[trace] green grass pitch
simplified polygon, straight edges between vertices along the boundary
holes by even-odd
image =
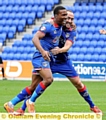
[[[79,94],[75,88],[70,82],[66,81],[55,81],[51,86],[47,88],[47,89],[37,100],[35,105],[37,113],[38,112],[90,112],[89,106]],[[30,83],[30,81],[26,81],[10,80],[4,81],[0,80],[0,112],[6,112],[3,107],[3,104],[8,101],[10,100],[21,91],[24,87],[29,85]],[[82,82],[86,85],[91,97],[94,102],[103,112],[103,120],[106,120],[106,83],[104,82]],[[15,106],[15,110],[21,106],[22,102]]]

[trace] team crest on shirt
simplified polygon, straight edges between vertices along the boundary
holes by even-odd
[[[54,33],[55,34],[58,32],[55,30]]]
[[[70,33],[66,33],[66,37],[67,39],[70,35]]]
[[[42,64],[45,68],[46,66],[47,68],[48,62],[42,62]]]
[[[39,29],[42,31],[46,30],[46,28],[47,27],[43,26]]]

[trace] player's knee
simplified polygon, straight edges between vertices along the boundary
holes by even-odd
[[[45,82],[47,87],[48,86],[53,82],[53,77],[50,77],[46,78]]]

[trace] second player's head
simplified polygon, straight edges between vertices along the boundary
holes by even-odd
[[[54,16],[54,20],[58,25],[62,25],[66,22],[67,16],[67,10],[62,6],[57,6],[54,10],[53,12]]]
[[[68,28],[72,27],[72,26],[74,23],[74,15],[72,11],[68,11],[67,9],[67,17],[65,26]]]

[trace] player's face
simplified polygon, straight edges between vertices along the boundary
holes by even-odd
[[[57,16],[56,14],[56,20],[59,25],[62,25],[66,23],[67,15],[67,10],[63,9],[65,10],[60,10],[58,14]]]
[[[69,29],[74,21],[74,14],[71,12],[67,11],[67,15],[66,24],[67,29],[68,27]]]

